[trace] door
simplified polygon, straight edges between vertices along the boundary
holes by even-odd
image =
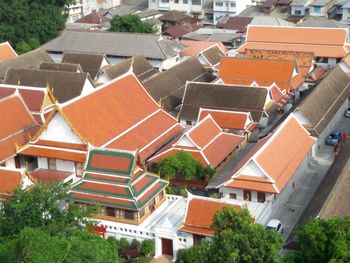
[[[173,257],[173,241],[170,239],[161,238],[162,244],[162,254],[165,255],[169,255]]]

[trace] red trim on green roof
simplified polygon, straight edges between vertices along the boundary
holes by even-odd
[[[117,183],[123,184],[127,184],[130,182],[130,178],[118,177],[114,175],[113,176],[105,175],[94,173],[85,173],[84,178],[96,181],[104,182]]]
[[[134,164],[135,157],[132,153],[124,152],[111,151],[94,149],[89,152],[89,154],[86,171],[98,172],[114,174],[131,175]]]
[[[144,206],[147,203],[161,191],[168,185],[168,182],[162,181],[160,181],[152,187],[147,193],[142,196],[138,202],[138,204],[140,208]]]
[[[132,175],[132,181],[135,181],[136,180],[146,172],[144,170],[140,170],[138,171]]]
[[[133,199],[129,186],[125,187],[117,185],[113,185],[101,183],[88,182],[84,181],[79,184],[73,187],[72,191],[77,191],[86,193],[101,194],[116,197],[121,197],[129,199]]]
[[[102,205],[107,206],[119,208],[126,208],[134,210],[138,210],[134,201],[125,200],[99,196],[94,196],[82,193],[79,193],[73,192],[68,195],[67,199],[73,201],[77,201],[85,203]]]
[[[151,174],[146,174],[143,178],[139,180],[132,186],[132,190],[133,190],[135,196],[137,196],[143,192],[158,179],[158,177],[150,175]]]

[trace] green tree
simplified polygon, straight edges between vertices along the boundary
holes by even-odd
[[[143,241],[141,245],[141,254],[145,256],[147,256],[154,253],[155,249],[155,245],[154,240],[147,239]]]
[[[138,16],[134,15],[125,15],[123,16],[114,16],[110,21],[111,26],[109,30],[109,31],[118,32],[123,32],[142,33],[156,33],[156,30],[154,25],[150,23],[141,21],[141,20]]]
[[[332,218],[327,220],[321,219],[312,219],[306,224],[297,228],[296,235],[299,242],[299,250],[287,256],[288,262],[312,263],[315,262],[319,263],[328,262],[350,262],[350,216],[343,218]]]
[[[40,45],[57,36],[58,32],[63,29],[67,19],[67,15],[65,7],[74,2],[71,0],[49,1],[39,0],[14,0],[10,1],[6,0],[0,0],[0,42],[9,41],[17,51],[19,53],[23,53],[28,51],[28,47],[35,49]]]
[[[194,177],[198,179],[204,179],[207,175],[212,176],[215,172],[215,170],[209,166],[205,168],[194,158],[191,154],[184,151],[181,151],[174,155],[170,155],[166,157],[158,163],[157,167],[158,173],[159,171],[161,177],[166,178],[172,178],[176,176],[182,177],[186,179],[193,179]]]
[[[217,212],[214,218],[212,228],[216,231],[214,238],[210,241],[204,241],[197,247],[193,247],[186,251],[181,251],[178,262],[197,263],[236,263],[246,263],[260,262],[269,263],[280,262],[281,259],[279,253],[282,243],[281,239],[276,231],[266,231],[262,225],[254,223],[254,220],[246,209],[240,212],[233,208],[226,207],[222,210]]]

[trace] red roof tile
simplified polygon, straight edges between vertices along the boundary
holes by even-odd
[[[237,30],[241,33],[245,33],[249,24],[250,24],[253,19],[253,17],[249,17],[231,16],[223,16],[218,22],[216,26],[218,28],[226,29]]]
[[[181,51],[181,56],[196,56],[201,52],[215,45],[219,45],[218,46],[223,53],[227,53],[228,50],[227,49],[223,44],[222,42],[199,41],[198,41],[188,40],[182,40],[181,43],[182,44],[188,47]]]
[[[201,148],[205,146],[218,135],[220,134],[221,130],[220,128],[215,122],[209,114],[209,117],[208,117],[204,119],[200,122],[192,129],[190,131],[188,134],[189,138],[197,145]]]
[[[22,180],[22,173],[19,171],[15,170],[11,170],[3,168],[0,167],[0,195],[8,195],[12,194],[14,189],[21,184]]]
[[[96,24],[102,24],[108,21],[106,18],[95,11],[92,11],[91,13],[75,21],[75,23],[79,23]]]
[[[198,120],[199,121],[201,120],[210,114],[215,121],[220,127],[224,129],[228,129],[245,130],[246,128],[246,124],[250,125],[248,124],[253,121],[249,119],[249,114],[241,112],[227,111],[221,111],[210,109],[200,109]]]
[[[2,42],[4,43],[0,43],[0,62],[17,57],[17,53],[16,53],[8,42]]]
[[[91,167],[99,169],[105,169],[123,171],[128,171],[132,161],[133,160],[127,157],[115,156],[110,156],[103,154],[99,154],[95,153],[92,158],[90,165]]]
[[[57,182],[62,182],[67,178],[72,175],[72,172],[67,172],[59,171],[44,169],[37,169],[37,170],[30,172],[31,177],[35,179],[37,181],[45,183],[49,183],[49,184]]]

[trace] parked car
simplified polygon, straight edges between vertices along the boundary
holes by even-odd
[[[280,234],[284,233],[283,232],[283,227],[281,221],[277,219],[272,219],[267,223],[265,228],[268,230],[274,230],[278,232]]]
[[[339,130],[335,130],[333,131],[332,131],[328,137],[327,136],[326,143],[328,145],[332,145],[339,144],[341,141],[341,132]]]
[[[344,114],[345,117],[350,118],[350,107],[348,107]]]

